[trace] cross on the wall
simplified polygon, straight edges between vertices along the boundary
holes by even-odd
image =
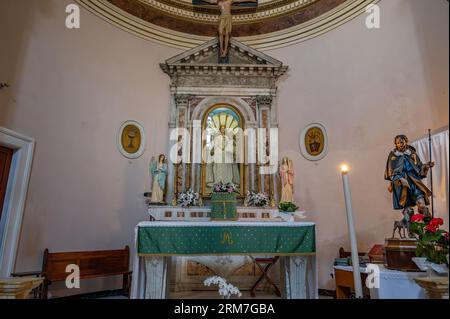
[[[229,42],[231,36],[232,24],[231,8],[234,6],[257,7],[259,1],[255,0],[192,0],[193,6],[216,5],[219,7],[220,13],[218,29],[220,52],[219,63],[221,59],[222,60],[227,59]]]

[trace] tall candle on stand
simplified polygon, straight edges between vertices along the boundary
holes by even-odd
[[[356,236],[353,218],[352,206],[351,193],[350,189],[348,172],[349,170],[348,166],[344,164],[341,168],[345,200],[346,209],[348,226],[349,238],[350,236],[351,251],[353,270],[353,274],[356,298],[363,298],[361,278],[360,272],[358,251],[357,246]]]

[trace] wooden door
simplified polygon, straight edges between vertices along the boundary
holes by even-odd
[[[2,146],[0,146],[0,218],[1,218],[6,191],[8,180],[13,152],[13,150]]]

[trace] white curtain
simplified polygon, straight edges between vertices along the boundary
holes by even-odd
[[[433,178],[433,189],[434,211],[435,217],[440,217],[444,219],[444,228],[448,230],[449,228],[449,218],[448,220],[449,212],[449,131],[447,128],[445,131],[432,135],[431,140],[432,147],[431,151],[432,155],[432,161],[436,163],[432,170]],[[428,136],[410,144],[416,148],[418,155],[424,163],[428,162],[430,157]],[[430,173],[427,178],[422,181],[431,189],[430,184]]]

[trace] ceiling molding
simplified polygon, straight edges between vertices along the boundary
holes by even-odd
[[[363,13],[367,5],[378,2],[380,0],[348,0],[321,15],[305,22],[278,31],[261,34],[246,36],[235,36],[237,40],[257,50],[269,50],[288,46],[311,39],[332,30]],[[177,31],[148,22],[119,8],[107,0],[74,0],[89,11],[121,29],[141,38],[180,49],[190,49],[212,39],[213,37]],[[170,24],[172,17],[160,15],[162,19],[167,19]],[[271,24],[271,19],[266,21]],[[215,27],[215,24],[209,27]],[[316,3],[316,0],[311,3]]]

